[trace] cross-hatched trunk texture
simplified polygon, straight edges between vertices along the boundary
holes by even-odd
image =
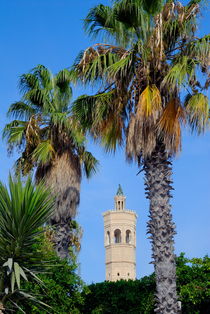
[[[169,313],[174,314],[179,313],[177,300],[176,285],[176,269],[174,249],[174,242],[175,226],[172,219],[170,200],[170,191],[172,190],[171,183],[172,183],[171,178],[172,171],[170,162],[166,152],[165,147],[162,143],[158,143],[154,151],[151,156],[145,160],[145,175],[146,179],[145,181],[147,198],[150,200],[150,219],[148,223],[148,233],[151,234],[152,252],[153,261],[155,269],[156,281],[156,298],[157,302],[155,312],[163,314]]]
[[[79,204],[80,198],[81,169],[80,164],[78,157],[68,153],[64,153],[61,155],[56,157],[56,158],[51,165],[47,166],[46,165],[37,169],[36,177],[39,180],[43,178],[47,186],[49,186],[56,195],[56,206],[55,211],[51,219],[50,223],[55,229],[54,239],[56,252],[62,258],[68,258],[69,254],[69,248],[72,244],[73,231],[70,225],[72,220],[75,216],[77,212],[77,208]]]

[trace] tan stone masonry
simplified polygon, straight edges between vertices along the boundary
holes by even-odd
[[[125,200],[126,198],[123,194],[121,187],[119,186],[117,194],[114,198],[115,202],[115,210],[109,210],[103,213],[104,221],[104,242],[106,253],[106,281],[116,281],[122,279],[136,279],[136,222],[137,216],[135,212],[130,210],[125,209]]]

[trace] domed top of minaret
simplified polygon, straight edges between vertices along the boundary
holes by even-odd
[[[117,192],[114,199],[115,199],[115,210],[125,210],[125,203],[126,197],[124,196],[122,188],[120,184],[119,184]]]
[[[118,189],[116,195],[119,196],[119,195],[123,196],[124,195],[123,192],[121,185],[119,183]]]

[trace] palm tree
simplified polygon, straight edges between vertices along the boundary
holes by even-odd
[[[44,262],[40,253],[34,250],[33,246],[38,243],[38,237],[40,237],[40,233],[44,231],[43,224],[49,219],[53,212],[54,208],[54,200],[51,196],[49,191],[44,187],[43,182],[35,186],[30,177],[26,181],[24,185],[19,178],[14,180],[10,175],[8,188],[0,181],[0,314],[6,308],[8,303],[14,307],[21,308],[15,303],[18,298],[26,298],[37,302],[44,306],[44,303],[39,301],[33,296],[21,290],[22,280],[42,282],[37,278],[36,273],[45,270]]]
[[[181,148],[181,125],[188,124],[194,132],[203,133],[209,117],[209,110],[208,99],[205,92],[210,85],[209,72],[210,40],[209,34],[199,39],[195,34],[197,28],[196,19],[200,11],[199,0],[192,0],[185,6],[176,1],[117,0],[111,7],[101,4],[91,9],[85,20],[85,28],[87,33],[95,37],[100,35],[107,40],[105,44],[98,43],[88,48],[78,56],[74,66],[75,79],[85,84],[95,84],[99,91],[94,95],[83,95],[74,102],[73,110],[78,119],[83,122],[84,129],[88,129],[95,139],[99,138],[107,150],[116,148],[117,144],[122,145],[126,140],[126,155],[128,160],[135,160],[145,173],[145,190],[150,203],[148,229],[152,245],[152,255],[156,277],[156,296],[157,300],[156,313],[178,313],[176,286],[176,273],[174,247],[175,226],[172,220],[170,200],[172,187],[172,158]]]
[[[97,161],[90,152],[85,150],[85,138],[78,123],[73,120],[70,114],[69,108],[72,92],[70,85],[70,76],[67,70],[60,71],[57,75],[53,76],[48,69],[41,65],[33,69],[29,74],[23,74],[20,78],[20,89],[23,94],[21,101],[12,104],[9,109],[8,113],[10,117],[12,116],[15,120],[5,126],[3,135],[7,140],[8,146],[10,151],[17,147],[21,152],[21,156],[16,163],[16,167],[22,171],[23,175],[27,174],[35,168],[36,172],[35,174],[37,182],[43,179],[56,195],[56,205],[54,213],[50,220],[51,225],[55,227],[54,239],[56,250],[59,256],[63,258],[68,257],[69,245],[79,241],[74,230],[76,225],[73,219],[75,216],[80,197],[80,186],[82,171],[89,177],[92,173],[96,171]]]

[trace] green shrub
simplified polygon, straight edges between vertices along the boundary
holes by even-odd
[[[106,314],[110,313],[123,314],[150,314],[154,312],[155,279],[154,274],[135,281],[130,280],[128,281],[121,280],[116,282],[105,282],[93,284],[87,287],[91,290],[87,293],[82,294],[85,300],[83,305],[80,308],[81,313],[88,314],[97,314],[101,313]],[[186,258],[183,253],[177,258],[177,287],[179,299],[182,303],[182,314],[210,314],[210,258],[206,256],[202,259],[195,258],[190,260]]]

